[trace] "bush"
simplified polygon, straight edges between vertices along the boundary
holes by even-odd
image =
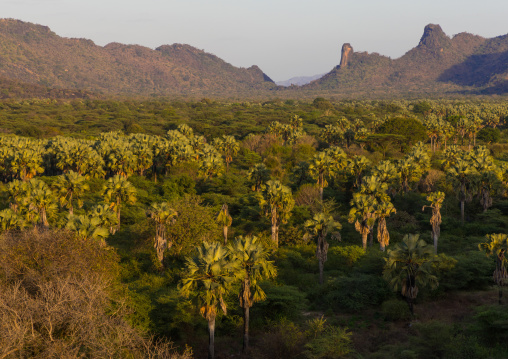
[[[362,247],[355,245],[348,245],[346,246],[336,246],[329,248],[328,255],[328,259],[325,265],[325,267],[331,268],[350,267],[362,257],[366,252]]]
[[[356,273],[354,277],[340,277],[328,282],[324,286],[317,294],[316,301],[324,306],[323,310],[331,309],[337,312],[345,311],[350,312],[357,312],[362,310],[369,306],[379,305],[390,296],[393,294],[383,279],[377,276]]]
[[[442,274],[439,280],[440,286],[440,290],[465,290],[484,289],[493,283],[492,278],[492,273],[494,269],[494,262],[492,258],[488,258],[485,254],[478,251],[473,251],[469,252],[463,253],[454,257],[457,261],[454,267]]]
[[[381,311],[383,315],[386,319],[391,321],[408,320],[412,317],[407,303],[403,301],[396,299],[391,299],[382,303],[381,307]]]
[[[295,287],[287,285],[275,285],[265,281],[262,286],[266,294],[266,300],[255,304],[251,309],[251,314],[252,320],[258,320],[262,318],[270,320],[280,320],[281,318],[296,319],[302,315],[302,312],[306,307],[307,302],[305,298],[305,294],[301,292]]]
[[[123,317],[126,313],[124,307],[125,298],[112,291],[118,275],[117,257],[112,250],[104,249],[96,242],[78,240],[69,232],[57,231],[27,232],[5,235],[0,238],[0,270],[3,275],[0,280],[0,357],[7,357],[15,353],[16,357],[62,358],[83,355],[91,358],[108,357],[120,357],[143,358],[151,356],[170,358],[189,358],[190,353],[186,352],[182,356],[173,353],[172,344],[164,340],[147,340],[136,330],[127,324]]]

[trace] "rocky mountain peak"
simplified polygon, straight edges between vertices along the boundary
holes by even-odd
[[[452,40],[445,34],[440,25],[434,24],[429,24],[424,28],[424,32],[421,38],[418,47],[425,47],[431,49],[435,49],[439,50],[450,45]]]
[[[348,43],[344,43],[341,50],[341,55],[340,68],[344,68],[346,67],[353,52],[353,50],[352,46]]]

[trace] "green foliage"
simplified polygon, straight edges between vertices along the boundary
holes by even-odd
[[[411,319],[411,314],[408,308],[407,303],[398,299],[390,299],[383,302],[381,306],[381,311],[383,315],[387,320],[394,321],[403,321]]]
[[[336,312],[344,311],[351,312],[359,312],[371,306],[375,306],[379,305],[385,300],[391,296],[390,290],[386,283],[379,280],[378,276],[362,274],[356,274],[350,277],[343,276],[327,281],[322,290],[315,294],[318,302],[325,309],[331,309]]]
[[[348,332],[348,328],[344,328],[328,326],[321,335],[313,339],[305,345],[304,357],[311,359],[331,359],[340,358],[345,356],[353,351],[352,346],[351,332]]]
[[[362,247],[355,245],[350,245],[346,246],[334,246],[329,249],[328,254],[328,263],[330,268],[352,267],[366,252]]]
[[[282,318],[287,318],[293,320],[300,318],[304,309],[306,308],[306,304],[305,294],[299,291],[296,287],[287,285],[276,285],[265,281],[261,286],[266,294],[266,300],[257,304],[251,310],[253,320],[257,320],[254,318],[263,318],[266,320],[278,320]]]

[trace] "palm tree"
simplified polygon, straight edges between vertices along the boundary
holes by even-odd
[[[90,215],[91,216],[99,219],[100,223],[100,227],[109,228],[110,233],[114,234],[118,223],[118,219],[116,213],[112,209],[112,207],[108,204],[99,204],[93,207],[92,207]]]
[[[157,252],[157,257],[162,267],[164,266],[163,262],[164,258],[164,253],[166,249],[171,247],[172,243],[173,242],[169,241],[169,246],[166,230],[166,226],[174,223],[178,214],[166,201],[161,203],[153,203],[150,208],[148,212],[149,217],[155,222],[156,229],[154,247]]]
[[[464,225],[465,215],[465,202],[468,197],[468,188],[473,178],[477,172],[475,168],[471,166],[470,162],[465,159],[458,158],[448,169],[447,174],[453,181],[457,183],[455,187],[458,192],[459,199],[461,204],[461,221]]]
[[[319,188],[320,200],[323,201],[323,190],[328,184],[325,178],[333,176],[335,172],[336,162],[330,156],[323,152],[320,152],[313,157],[309,165],[309,172],[310,176],[317,180],[317,184]]]
[[[231,260],[236,263],[239,268],[241,284],[239,296],[239,301],[244,313],[244,328],[243,351],[247,351],[249,344],[249,310],[255,302],[265,301],[266,295],[260,286],[259,282],[276,276],[276,268],[273,261],[268,260],[269,252],[262,244],[256,236],[248,236],[244,237],[240,236],[229,246]]]
[[[319,264],[319,283],[323,285],[323,276],[324,264],[327,260],[327,254],[329,245],[326,239],[328,233],[332,233],[332,237],[336,238],[340,238],[340,234],[338,231],[341,227],[340,223],[334,220],[333,216],[323,213],[319,213],[314,215],[312,219],[306,221],[304,225],[307,232],[305,236],[306,239],[315,237],[317,243],[316,254]]]
[[[445,193],[437,191],[439,192],[434,192],[427,196],[426,199],[431,202],[431,205],[427,205],[423,206],[422,211],[424,211],[426,207],[432,208],[432,215],[430,221],[432,228],[432,237],[434,244],[434,254],[437,254],[438,238],[439,240],[440,233],[441,215],[440,210],[444,201],[445,197]]]
[[[108,236],[109,232],[107,228],[101,226],[101,220],[97,217],[91,217],[87,215],[77,215],[79,216],[70,215],[66,228],[75,232],[77,237],[83,240],[99,240],[102,246],[106,246],[105,240]]]
[[[224,163],[222,157],[218,155],[210,154],[205,156],[199,166],[199,175],[207,179],[210,179],[215,176],[221,176],[224,170]]]
[[[406,298],[411,313],[414,317],[413,303],[417,296],[419,290],[418,286],[422,287],[428,285],[433,289],[437,288],[438,284],[438,280],[436,276],[431,273],[432,269],[431,265],[433,249],[428,246],[426,242],[420,239],[418,234],[410,234],[404,236],[402,242],[396,244],[394,250],[387,250],[388,258],[384,258],[386,262],[383,271],[383,277],[395,291],[401,289],[401,294]]]
[[[353,158],[348,160],[347,168],[350,173],[354,178],[354,187],[358,188],[361,186],[362,180],[364,173],[371,165],[371,161],[364,156],[356,156]]]
[[[375,215],[378,219],[377,232],[377,238],[380,245],[380,250],[385,252],[385,249],[389,244],[390,237],[386,223],[386,218],[392,214],[396,214],[396,209],[390,201],[384,201],[386,202],[381,202],[376,205],[375,210]]]
[[[135,203],[136,199],[136,189],[124,176],[116,175],[110,178],[104,186],[102,191],[102,195],[104,198],[106,203],[110,203],[110,207],[113,208],[117,215],[117,221],[118,221],[116,230],[120,230],[121,206],[122,202],[129,204]]]
[[[349,223],[355,223],[355,229],[361,234],[362,238],[362,244],[364,249],[368,248],[367,247],[367,238],[375,222],[376,218],[375,214],[377,202],[374,196],[360,193],[354,193],[353,198],[350,203],[352,207],[349,213],[348,219]]]
[[[375,201],[374,209],[376,213],[375,214],[372,221],[370,221],[370,246],[374,245],[373,244],[373,239],[374,233],[373,229],[376,219],[378,218],[377,213],[382,213],[383,211],[382,204],[390,203],[390,199],[387,193],[388,191],[388,185],[375,176],[365,176],[362,180],[362,184],[359,190],[359,194],[360,193],[374,197]],[[386,230],[386,224],[385,222],[383,230]],[[382,234],[387,236],[387,232]],[[389,216],[390,212],[385,215]],[[383,209],[387,209],[386,207]]]
[[[214,139],[214,145],[217,149],[219,151],[224,155],[226,164],[226,172],[229,168],[229,164],[233,161],[233,155],[237,154],[240,148],[238,143],[233,136],[223,135],[223,138],[221,139],[218,138]]]
[[[38,214],[39,221],[39,225],[46,228],[49,227],[48,217],[57,211],[56,199],[53,193],[49,187],[43,182],[36,179],[31,179],[28,183],[26,202],[29,211],[31,210]]]
[[[237,263],[228,259],[229,250],[218,243],[212,243],[204,242],[201,246],[197,248],[197,255],[187,258],[185,268],[183,271],[184,275],[179,286],[180,293],[186,297],[193,296],[197,300],[201,315],[207,320],[209,332],[209,340],[208,359],[214,359],[214,353],[215,320],[220,306],[224,314],[227,314],[227,307],[224,298],[231,290],[231,285],[240,274],[238,270]]]
[[[259,192],[263,183],[264,183],[270,179],[270,171],[263,163],[259,163],[250,169],[246,177],[254,183],[252,187],[253,192],[254,191]]]
[[[232,222],[232,217],[229,215],[228,208],[227,204],[223,204],[223,205],[216,218],[217,222],[223,227],[224,243],[225,246],[227,243],[228,227],[231,226]]]
[[[85,182],[86,178],[71,170],[67,173],[57,177],[55,184],[59,197],[59,201],[62,207],[69,207],[69,214],[73,216],[73,206],[72,202],[74,197],[77,201],[78,206],[80,209],[83,205],[83,201],[79,198],[90,190],[89,185]]]
[[[2,231],[16,230],[25,227],[25,222],[23,218],[18,214],[9,208],[0,211],[0,227]]]
[[[294,200],[291,191],[289,187],[282,185],[278,180],[269,180],[263,188],[261,193],[258,196],[258,200],[262,209],[267,217],[271,219],[271,238],[277,248],[278,246],[278,237],[279,227],[281,223],[286,223],[294,206]]]
[[[499,292],[499,297],[498,301],[501,305],[502,297],[502,287],[507,283],[508,279],[508,274],[506,268],[506,262],[507,260],[505,256],[506,251],[508,248],[508,235],[504,234],[490,234],[485,237],[490,241],[479,244],[479,251],[485,251],[487,256],[496,255],[496,267],[493,273],[493,277],[494,281],[498,286]]]

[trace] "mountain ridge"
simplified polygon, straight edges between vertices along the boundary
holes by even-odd
[[[417,45],[395,60],[377,53],[355,51],[349,42],[343,45],[339,64],[326,74],[302,86],[279,87],[256,65],[246,68],[235,67],[215,55],[186,44],[162,45],[154,49],[138,45],[129,45],[113,42],[102,47],[87,39],[59,37],[47,26],[32,24],[12,19],[0,19],[0,88],[3,92],[3,97],[13,97],[16,93],[27,94],[35,93],[39,96],[82,97],[110,95],[128,96],[245,98],[278,97],[288,98],[325,96],[344,97],[382,97],[471,95],[508,94],[508,35],[488,38],[463,32],[451,37],[445,34],[440,25],[430,24],[426,26]]]

